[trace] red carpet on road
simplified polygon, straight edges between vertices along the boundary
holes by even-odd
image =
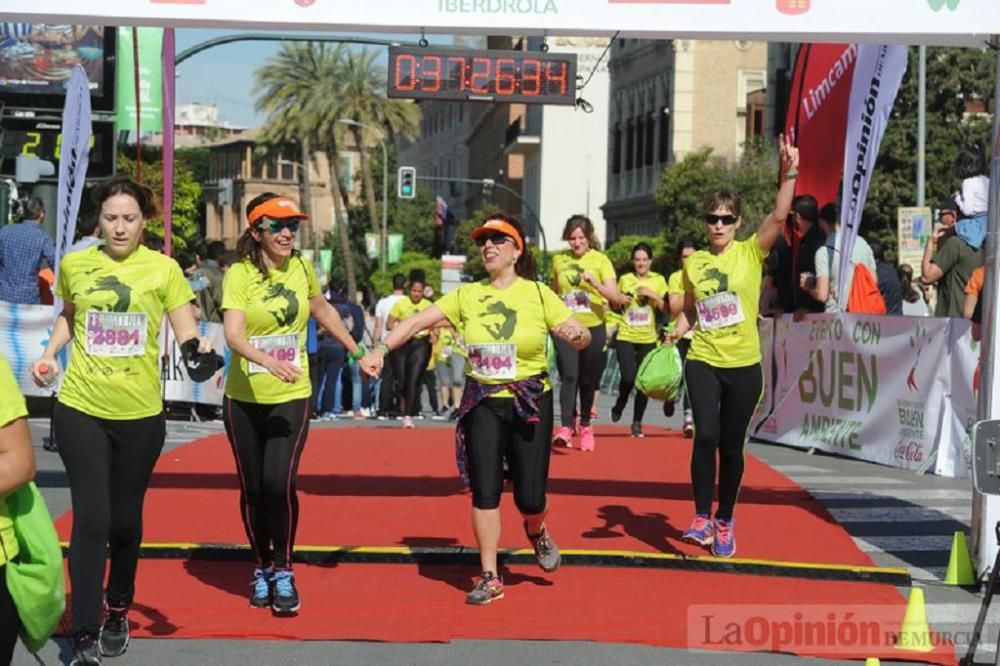
[[[720,618],[740,606],[760,610],[760,626],[786,618],[782,606],[828,607],[841,617],[850,610],[878,606],[882,630],[898,630],[905,606],[904,597],[891,586],[867,583],[822,581],[689,571],[569,566],[547,575],[536,567],[514,566],[505,572],[506,598],[485,609],[463,605],[475,568],[461,565],[347,564],[295,568],[304,608],[296,618],[280,618],[247,607],[250,564],[229,562],[143,560],[140,565],[133,635],[188,638],[312,639],[441,642],[459,638],[569,640],[639,643],[656,646],[759,650],[774,649],[758,635],[722,645],[697,606],[718,605]],[[455,473],[452,430],[381,428],[313,429],[303,455],[299,477],[300,520],[297,541],[300,546],[475,546],[469,519],[470,501]],[[563,448],[553,452],[549,489],[549,530],[562,549],[610,550],[704,555],[706,550],[678,541],[694,513],[689,478],[690,441],[669,430],[636,441],[621,428],[601,427],[595,453]],[[226,437],[212,436],[168,452],[159,460],[145,506],[145,542],[246,543],[238,511],[238,482]],[[748,454],[744,482],[736,515],[738,558],[872,566],[873,562],[815,499],[783,475]],[[780,643],[781,650],[816,656],[906,658],[953,664],[954,650],[946,645],[927,655],[882,649],[836,652],[801,638]],[[528,546],[509,492],[504,494],[502,547],[521,548]],[[61,537],[68,539],[72,517],[68,513],[56,522]]]

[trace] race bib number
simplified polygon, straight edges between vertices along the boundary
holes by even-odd
[[[571,311],[575,313],[587,313],[591,312],[591,301],[589,292],[582,290],[568,292],[564,297],[564,302]]]
[[[638,328],[651,326],[652,318],[652,310],[648,305],[641,307],[634,307],[626,309],[626,320],[629,326]]]
[[[301,369],[301,365],[299,355],[300,351],[298,334],[285,334],[287,335],[255,336],[249,339],[251,345],[277,360],[290,362]],[[248,374],[257,374],[269,372],[266,368],[251,361],[248,365]]]
[[[516,378],[517,364],[516,345],[512,343],[498,343],[496,344],[488,344],[470,345],[468,349],[468,357],[473,375],[481,379],[502,380],[512,380]]]
[[[699,300],[696,305],[698,314],[699,324],[703,330],[713,330],[731,326],[741,323],[745,319],[740,300],[735,293],[727,291]]]
[[[147,337],[147,313],[120,313],[97,311],[88,311],[86,322],[86,350],[88,354],[96,356],[122,357],[141,356],[145,353]]]

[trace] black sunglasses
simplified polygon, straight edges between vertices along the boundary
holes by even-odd
[[[509,236],[499,232],[490,234],[478,236],[475,240],[477,246],[482,247],[486,244],[487,241],[491,241],[495,247],[507,242],[513,242],[513,239]]]
[[[738,219],[737,216],[731,214],[723,215],[718,215],[709,213],[704,215],[704,221],[706,224],[713,225],[721,221],[724,225],[729,226],[735,224]]]
[[[272,234],[280,233],[281,230],[286,228],[293,233],[297,233],[300,226],[300,220],[296,219],[276,219],[266,218],[258,223],[258,229],[267,231]],[[265,227],[265,222],[267,223]]]

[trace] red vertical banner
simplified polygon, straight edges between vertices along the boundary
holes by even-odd
[[[795,194],[812,194],[820,206],[837,201],[844,155],[848,108],[855,63],[858,52],[857,44],[802,44],[798,52],[790,94],[785,126],[785,131],[799,148],[801,164]]]

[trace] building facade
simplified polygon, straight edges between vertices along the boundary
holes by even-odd
[[[655,192],[665,167],[702,147],[710,147],[715,155],[730,160],[738,159],[747,138],[764,129],[761,91],[766,88],[767,48],[764,42],[679,40],[671,41],[623,39],[614,44],[610,61],[610,104],[608,124],[607,201],[603,207],[609,241],[631,234],[652,235],[661,232]]]

